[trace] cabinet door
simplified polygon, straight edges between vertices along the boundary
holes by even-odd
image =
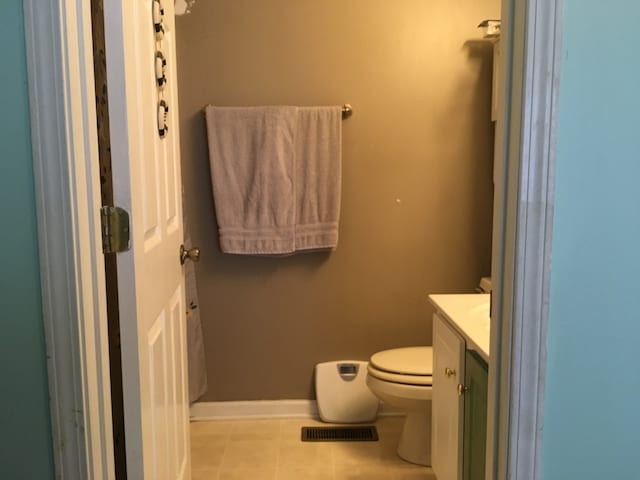
[[[485,474],[486,434],[488,379],[488,366],[474,351],[468,351],[466,355],[465,370],[465,385],[467,389],[464,396],[464,423],[463,476],[464,480],[484,480]]]
[[[463,399],[458,393],[458,384],[462,384],[464,380],[464,361],[465,343],[461,336],[443,319],[436,313],[434,317],[433,338],[434,366],[433,375],[432,422],[432,467],[439,480],[460,480],[462,477]]]

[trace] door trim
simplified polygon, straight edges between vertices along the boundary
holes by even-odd
[[[556,147],[562,28],[562,0],[503,0],[502,16],[512,28],[502,32],[503,38],[507,38],[508,51],[503,50],[501,80],[506,87],[506,97],[510,100],[499,105],[499,119],[505,127],[496,129],[504,136],[497,141],[502,146],[503,160],[498,162],[500,185],[496,185],[492,266],[494,285],[491,349],[492,354],[489,372],[489,404],[495,407],[489,410],[487,441],[487,479],[540,479],[544,389],[546,378],[546,353],[555,179]]]
[[[100,193],[93,68],[90,3],[82,0],[24,0],[25,27],[40,264],[54,457],[56,478],[75,479],[114,479],[114,473],[104,268],[99,221]]]
[[[58,476],[67,479],[114,479],[104,269],[98,215],[100,198],[90,13],[88,3],[81,0],[24,1],[24,7],[40,261],[55,463]],[[493,267],[495,289],[491,347],[489,394],[495,408],[489,411],[487,479],[539,479],[542,408],[545,377],[551,235],[553,203],[558,72],[560,45],[562,0],[503,0],[502,15],[513,27],[502,34],[510,48],[503,50],[502,75],[510,102],[501,101],[500,112],[510,134],[499,140],[507,160],[499,163],[502,191],[496,195]]]

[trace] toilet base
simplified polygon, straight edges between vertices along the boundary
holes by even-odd
[[[405,460],[412,463],[425,466],[431,466],[431,412],[424,413],[415,411],[407,413],[397,452],[400,457]]]

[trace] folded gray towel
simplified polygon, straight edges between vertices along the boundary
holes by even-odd
[[[290,254],[300,250],[333,249],[337,245],[340,202],[341,160],[341,107],[222,107],[206,106],[206,113],[210,161],[215,206],[218,223],[221,249],[224,253],[267,255]]]
[[[276,254],[294,251],[294,227],[295,221],[294,198],[294,176],[295,138],[297,111],[296,107],[219,107],[207,106],[206,112],[210,161],[214,200],[219,229],[220,247],[224,253],[253,254]]]

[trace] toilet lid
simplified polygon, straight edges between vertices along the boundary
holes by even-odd
[[[431,376],[433,369],[433,351],[432,347],[406,347],[381,351],[373,355],[370,360],[370,364],[376,369],[395,374],[426,376]]]

